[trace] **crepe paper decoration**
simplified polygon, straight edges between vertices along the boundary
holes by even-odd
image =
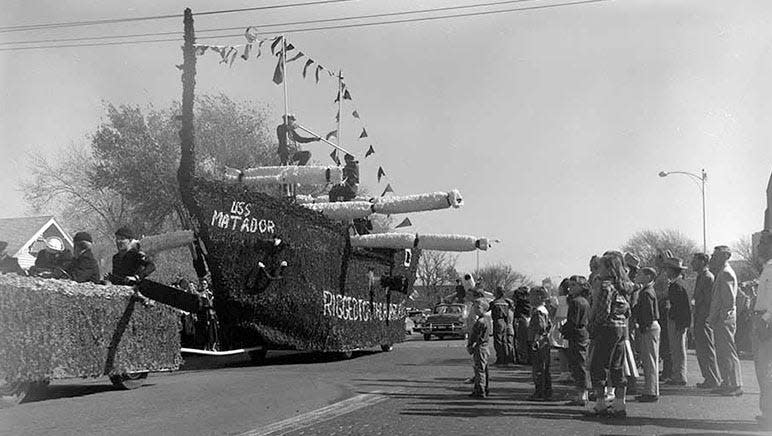
[[[426,250],[449,251],[453,252],[481,250],[487,250],[489,246],[487,238],[478,238],[474,236],[449,234],[421,234],[399,233],[383,233],[367,235],[353,236],[350,239],[352,247],[386,248],[399,249],[403,249],[418,248]]]
[[[310,59],[308,59],[305,64],[303,69],[302,74],[303,78],[306,78],[308,67],[314,63],[314,60]]]
[[[381,193],[381,197],[385,196],[388,193],[392,193],[394,192],[390,184],[387,184],[387,185],[382,194]]]
[[[193,230],[179,230],[181,231],[176,231],[144,237],[140,241],[143,252],[148,253],[156,253],[186,246],[195,240],[195,236]]]
[[[367,133],[365,128],[364,127],[359,137],[360,138],[364,138],[368,137]]]
[[[243,170],[241,179],[246,184],[287,183],[298,183],[312,185],[324,185],[330,183],[340,183],[342,180],[342,168],[335,166],[273,166],[269,167],[256,167]],[[233,182],[238,182],[239,178],[239,174],[234,172],[225,173],[225,180]]]
[[[366,158],[375,153],[375,151],[372,145],[370,145],[370,146],[366,153],[365,154],[365,158]]]
[[[401,223],[395,226],[395,228],[399,228],[408,227],[412,226],[412,222],[406,217]]]
[[[304,56],[304,53],[302,52],[298,52],[296,55],[291,58],[287,60],[287,63],[292,62]]]
[[[442,192],[426,193],[380,199],[374,203],[374,212],[384,214],[400,214],[452,208],[460,208],[463,204],[463,200],[459,191],[454,189],[448,192]],[[387,191],[390,187],[391,186],[387,186]]]
[[[377,178],[379,183],[380,183],[382,177],[386,175],[386,174],[382,167],[379,167],[377,174]]]

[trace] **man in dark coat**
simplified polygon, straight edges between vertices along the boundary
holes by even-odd
[[[0,241],[0,273],[14,273],[20,275],[26,276],[26,272],[22,269],[18,262],[18,260],[14,257],[9,256],[6,252],[6,250],[8,243],[5,241]]]
[[[694,300],[694,334],[696,354],[701,373],[704,378],[703,382],[696,385],[701,388],[714,389],[719,387],[721,383],[717,361],[713,328],[708,323],[713,290],[714,276],[708,269],[709,257],[706,253],[697,253],[693,256],[691,265],[693,270],[697,272],[693,296]]]
[[[490,307],[493,324],[494,347],[496,355],[495,365],[505,365],[511,361],[513,352],[513,345],[508,340],[508,332],[511,326],[511,321],[510,313],[514,308],[514,303],[510,299],[505,297],[503,288],[499,286],[495,291],[495,299],[490,303]]]
[[[56,236],[52,236],[42,241],[45,243],[45,247],[37,253],[35,263],[29,270],[29,275],[50,278],[64,278],[66,267],[72,260],[72,255],[65,245],[63,240]]]
[[[299,165],[305,165],[311,159],[311,152],[299,150],[297,146],[293,147],[295,150],[291,155],[290,142],[291,139],[294,143],[307,143],[321,141],[319,137],[311,138],[303,137],[296,132],[295,127],[296,116],[292,114],[288,114],[283,116],[284,122],[277,126],[277,130],[278,148],[277,152],[280,158],[281,165],[287,165],[296,163]]]
[[[517,364],[531,364],[530,351],[527,342],[527,333],[530,320],[531,306],[528,298],[529,288],[526,286],[522,286],[515,291],[515,307],[514,312],[515,332],[515,359]]]
[[[98,283],[102,282],[98,263],[91,252],[93,241],[91,235],[86,232],[77,232],[73,239],[74,247],[74,258],[66,269],[72,280],[79,283],[87,282]]]
[[[155,269],[154,263],[147,258],[145,254],[139,250],[139,243],[134,237],[133,232],[127,227],[123,227],[116,231],[115,238],[118,251],[112,258],[112,272],[109,277],[110,283],[121,285],[134,285],[152,273]]]
[[[692,319],[690,301],[682,278],[683,272],[687,269],[682,263],[682,259],[671,257],[664,260],[665,271],[669,282],[667,297],[669,310],[668,315],[668,332],[670,345],[672,364],[671,378],[665,383],[672,385],[687,385],[686,353],[687,340],[686,335]]]

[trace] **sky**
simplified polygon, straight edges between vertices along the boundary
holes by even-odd
[[[363,121],[343,117],[343,146],[360,157],[363,186],[378,195],[389,182],[397,195],[459,189],[465,200],[464,208],[411,214],[411,232],[468,234],[502,241],[478,256],[480,265],[502,262],[534,278],[586,273],[590,255],[619,247],[637,231],[675,228],[702,245],[701,191],[686,175],[657,176],[660,171],[706,172],[707,246],[728,244],[762,229],[766,202],[765,191],[772,169],[772,79],[772,3],[763,1],[657,1],[617,0],[461,18],[286,34],[289,41],[311,58],[334,71],[341,70],[354,100],[345,102],[344,115],[355,108]],[[146,44],[0,51],[0,218],[32,214],[17,187],[28,175],[30,152],[54,157],[70,144],[85,144],[105,117],[104,102],[163,107],[181,98],[179,41]],[[196,12],[296,2],[203,1],[59,0],[33,2],[5,0],[0,26],[175,14],[190,6]],[[483,3],[476,1],[359,0],[339,3],[237,13],[196,16],[196,30],[254,26],[271,37],[269,24]],[[223,66],[212,52],[198,58],[197,94],[222,94],[269,108],[278,123],[284,108],[283,89],[270,81],[276,61],[271,55]],[[301,77],[302,60],[288,67],[289,106],[303,124],[324,133],[335,128],[337,82],[324,76],[319,84]],[[11,42],[182,30],[181,18],[72,28],[0,33],[0,48],[23,47]],[[536,0],[460,12],[554,5],[563,1]],[[477,253],[461,253],[457,261],[460,271],[475,268]],[[328,148],[315,144],[308,147],[320,163],[329,165]],[[199,33],[199,43],[244,44],[242,36],[208,41]],[[381,165],[388,176],[378,184],[376,170]],[[369,134],[365,141],[357,139],[363,125]],[[377,154],[362,160],[370,144]]]

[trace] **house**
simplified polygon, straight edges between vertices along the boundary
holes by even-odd
[[[6,254],[17,258],[20,266],[26,270],[34,264],[36,257],[30,251],[33,245],[38,240],[53,236],[58,236],[63,240],[66,248],[72,252],[74,242],[52,215],[12,218],[0,218],[0,240],[7,242]],[[40,249],[39,245],[33,250],[34,254]]]

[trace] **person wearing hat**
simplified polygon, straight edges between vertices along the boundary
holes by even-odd
[[[155,266],[153,262],[148,259],[144,252],[139,250],[139,243],[134,237],[133,232],[127,227],[122,227],[116,231],[115,236],[116,245],[118,252],[112,257],[112,272],[109,276],[109,281],[114,284],[123,285],[134,285],[155,271]]]
[[[294,114],[287,114],[283,116],[283,122],[277,128],[278,147],[277,152],[279,156],[281,165],[283,166],[296,163],[302,166],[307,164],[311,157],[311,152],[300,150],[297,143],[307,143],[320,141],[319,137],[310,138],[299,135],[296,131],[296,118]],[[293,147],[294,151],[291,156],[290,138],[295,144]]]
[[[635,398],[640,402],[655,402],[659,400],[659,340],[660,336],[659,313],[656,294],[653,288],[653,283],[657,276],[657,271],[650,267],[645,267],[638,271],[636,282],[642,286],[637,303],[632,309],[634,319],[638,326],[640,349],[640,358],[644,372],[644,382],[642,393]]]
[[[676,257],[669,257],[664,260],[663,264],[669,283],[667,296],[669,307],[667,322],[672,362],[672,369],[671,378],[665,382],[666,384],[684,386],[687,382],[686,353],[686,332],[691,323],[691,310],[689,298],[683,280],[683,272],[687,269],[683,264],[681,259]]]
[[[670,250],[658,250],[654,263],[655,270],[659,273],[654,282],[653,286],[659,306],[659,314],[662,321],[660,325],[661,330],[659,346],[659,355],[662,362],[660,379],[664,380],[669,379],[672,374],[672,362],[670,348],[668,328],[669,308],[667,297],[667,291],[670,284],[663,266],[666,258],[673,257]]]
[[[18,262],[16,258],[8,255],[6,251],[8,245],[7,241],[0,241],[0,272],[5,274],[10,273],[26,276],[26,272],[21,267]]]
[[[330,202],[343,201],[349,201],[354,199],[357,195],[359,183],[359,166],[353,155],[347,153],[344,157],[345,165],[342,171],[343,173],[343,182],[332,187],[329,193],[329,198]]]
[[[698,362],[704,381],[696,385],[700,388],[715,389],[720,386],[721,380],[717,363],[713,329],[707,322],[710,310],[713,290],[714,276],[708,269],[709,257],[706,253],[695,253],[692,258],[691,267],[697,274],[693,295],[694,301],[694,308],[693,319],[695,347]]]
[[[515,363],[527,365],[531,363],[530,354],[527,342],[527,333],[530,320],[531,308],[530,302],[528,297],[530,289],[526,286],[520,286],[515,292],[515,303],[513,317],[514,315],[515,339],[514,347],[515,351]]]
[[[489,303],[484,299],[480,298],[475,300],[472,304],[470,312],[476,318],[472,326],[470,334],[468,335],[467,350],[473,359],[474,383],[473,391],[470,396],[476,398],[486,398],[489,392],[489,372],[488,363],[489,353],[488,342],[491,330],[491,323],[485,315],[489,308]]]
[[[74,258],[69,264],[66,269],[72,280],[79,283],[88,282],[97,283],[101,283],[101,277],[98,263],[94,257],[92,251],[93,240],[90,234],[82,231],[75,234],[73,239],[74,247]]]
[[[568,405],[585,406],[588,400],[588,390],[590,382],[589,370],[587,362],[588,349],[590,340],[587,328],[589,323],[590,305],[588,301],[591,286],[583,276],[571,276],[567,285],[569,294],[568,301],[568,310],[566,321],[561,328],[561,333],[568,341],[568,364],[572,374],[577,393],[576,398],[568,403]]]
[[[550,370],[550,353],[551,347],[549,336],[552,326],[546,304],[549,299],[549,291],[544,287],[533,287],[528,295],[532,307],[531,318],[528,329],[528,343],[531,354],[532,370],[532,375],[535,391],[527,400],[534,401],[550,401],[552,396],[552,382]]]
[[[754,359],[756,376],[760,390],[759,407],[761,414],[756,418],[765,429],[772,429],[772,233],[765,231],[761,233],[757,250],[758,257],[764,264],[762,272],[758,280],[758,292],[754,310]]]
[[[45,247],[37,253],[35,263],[29,270],[30,276],[39,276],[51,278],[62,278],[65,276],[64,272],[66,267],[72,259],[72,255],[66,248],[63,240],[57,236],[51,236],[41,241],[45,244]]]
[[[514,304],[510,299],[505,297],[503,287],[499,286],[495,290],[495,298],[490,304],[491,314],[493,325],[494,348],[496,353],[496,360],[494,365],[506,365],[511,361],[513,352],[512,345],[509,339],[509,332],[511,328],[512,317],[509,315],[513,308]]]
[[[736,310],[737,282],[736,274],[728,262],[732,253],[728,246],[716,246],[710,260],[710,268],[715,277],[708,321],[714,332],[718,367],[722,381],[722,386],[713,390],[713,393],[728,396],[739,396],[743,394],[740,363],[736,348],[735,337],[737,318]]]

